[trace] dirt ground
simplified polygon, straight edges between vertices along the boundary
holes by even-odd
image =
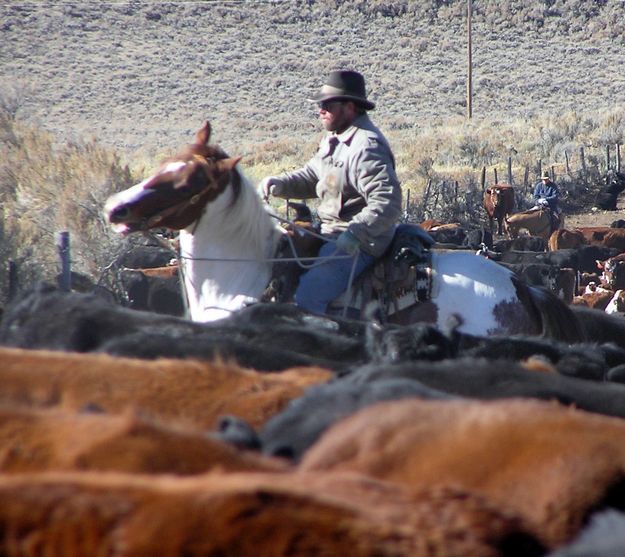
[[[616,211],[610,211],[596,210],[593,208],[583,211],[578,211],[571,213],[564,212],[564,228],[571,228],[593,226],[609,226],[615,221],[619,219],[625,219],[625,201],[619,203]]]

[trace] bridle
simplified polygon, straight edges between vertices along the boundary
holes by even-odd
[[[152,215],[141,220],[139,230],[145,231],[156,227],[167,218],[174,217],[180,217],[187,210],[198,207],[202,208],[198,214],[197,218],[193,219],[194,225],[191,234],[194,234],[201,217],[201,212],[208,202],[215,198],[230,181],[232,181],[236,196],[240,188],[240,177],[237,171],[233,168],[229,173],[235,179],[224,181],[223,183],[217,182],[217,186],[223,186],[223,188],[217,187],[212,187],[213,183],[210,178],[210,173],[209,160],[214,163],[217,160],[193,153],[188,162],[195,161],[205,174],[206,182],[204,186],[199,191],[188,198],[158,211]]]

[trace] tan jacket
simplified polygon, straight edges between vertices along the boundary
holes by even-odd
[[[273,182],[280,185],[278,197],[303,199],[308,198],[319,198],[318,214],[322,224],[321,232],[325,234],[337,234],[347,229],[360,240],[362,250],[375,256],[380,256],[386,250],[392,239],[395,227],[401,215],[401,187],[396,175],[394,158],[387,140],[369,118],[366,113],[356,119],[351,127],[341,134],[328,134],[321,140],[317,153],[302,169],[285,173],[275,178]]]

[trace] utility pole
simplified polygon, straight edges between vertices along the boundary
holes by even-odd
[[[467,87],[467,118],[472,119],[472,0],[467,0],[467,46],[468,64]]]

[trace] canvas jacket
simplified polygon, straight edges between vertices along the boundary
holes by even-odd
[[[401,188],[395,172],[395,161],[390,147],[385,137],[371,121],[366,113],[354,120],[352,126],[340,134],[327,134],[320,143],[317,153],[302,169],[280,175],[274,181],[282,186],[278,197],[303,199],[308,198],[319,198],[318,214],[321,221],[321,233],[332,235],[348,230],[360,240],[362,250],[374,256],[381,256],[391,242],[396,224],[401,214]]]

